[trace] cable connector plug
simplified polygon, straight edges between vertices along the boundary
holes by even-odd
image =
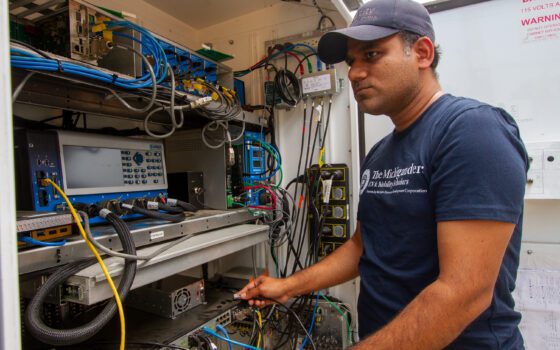
[[[231,167],[235,165],[235,153],[233,148],[230,143],[230,147],[229,145],[228,150],[226,157],[226,165],[230,167]]]
[[[94,34],[95,33],[101,32],[107,29],[107,25],[105,23],[101,23],[93,26],[91,30]]]
[[[110,210],[104,208],[99,211],[99,216],[102,218],[106,218],[107,216],[108,215],[112,213]]]
[[[190,105],[191,109],[195,109],[206,105],[213,101],[213,98],[209,96],[205,97],[203,97],[196,100],[190,103]]]
[[[147,201],[146,205],[146,209],[151,210],[157,210],[159,209],[159,205],[158,202],[152,201]]]

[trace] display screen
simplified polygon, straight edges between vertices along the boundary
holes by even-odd
[[[66,181],[66,185],[68,189],[86,188],[109,187],[123,186],[123,170],[120,149],[102,148],[78,146],[63,145],[63,150]]]

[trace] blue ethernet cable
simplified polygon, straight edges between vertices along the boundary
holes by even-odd
[[[55,242],[47,242],[36,240],[28,236],[22,236],[24,237],[19,237],[18,240],[22,242],[35,245],[47,247],[54,246],[62,246],[66,244],[66,240],[59,241]]]

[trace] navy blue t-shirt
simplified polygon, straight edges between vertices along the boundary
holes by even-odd
[[[511,293],[514,289],[520,250],[523,204],[527,167],[527,156],[515,122],[505,111],[474,100],[443,95],[430,106],[415,123],[403,131],[389,134],[371,149],[362,166],[358,214],[364,250],[359,265],[361,288],[358,302],[360,337],[364,338],[386,325],[425,288],[437,279],[439,272],[437,237],[437,222],[457,220],[491,220],[515,223],[515,229],[502,262],[491,305],[447,348],[456,349],[523,349],[523,339],[517,327],[522,315],[515,311]]]

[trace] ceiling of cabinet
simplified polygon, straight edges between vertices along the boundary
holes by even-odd
[[[156,7],[196,29],[200,29],[220,23],[232,18],[238,17],[251,12],[257,11],[284,1],[294,4],[294,10],[299,6],[313,6],[313,0],[292,0],[288,1],[284,0],[203,0],[144,0],[148,3]],[[317,0],[318,5],[327,10],[334,10],[334,7],[329,0]]]

